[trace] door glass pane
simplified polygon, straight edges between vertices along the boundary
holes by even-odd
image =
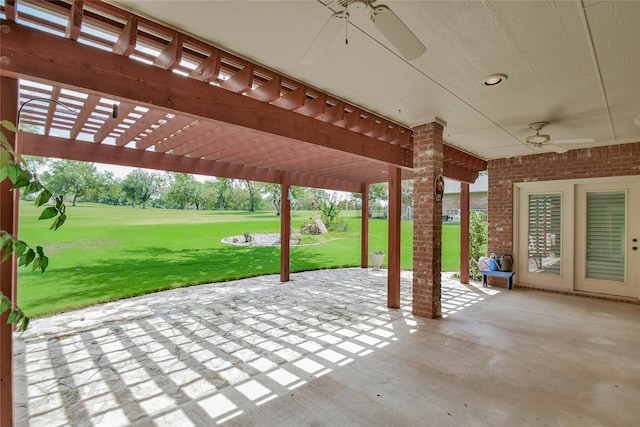
[[[528,236],[529,240],[528,249],[528,271],[534,273],[541,273],[555,275],[560,275],[561,257],[561,194],[558,193],[554,194],[538,194],[529,196],[529,229]]]
[[[587,192],[587,233],[586,264],[586,278],[624,282],[625,276],[625,228],[626,196],[625,192],[620,191],[616,192]]]

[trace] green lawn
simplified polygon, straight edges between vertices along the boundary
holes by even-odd
[[[24,268],[19,269],[19,305],[29,316],[34,317],[117,299],[175,287],[275,273],[279,272],[279,247],[239,247],[221,243],[222,238],[245,233],[279,232],[279,218],[272,212],[256,212],[183,211],[148,208],[115,207],[97,204],[81,204],[76,207],[67,206],[68,221],[57,232],[48,231],[49,221],[36,220],[41,211],[28,202],[20,202],[20,238],[33,245],[41,244],[50,258],[49,268],[44,274]],[[295,271],[360,265],[360,217],[349,217],[350,233],[329,236],[335,239],[319,245],[291,247],[291,271]],[[459,226],[445,225],[443,229],[443,270],[459,270]],[[387,251],[387,221],[373,218],[370,222],[369,249]],[[412,221],[402,221],[401,265],[403,269],[412,269]],[[309,212],[292,212],[292,222],[295,233],[309,217]]]

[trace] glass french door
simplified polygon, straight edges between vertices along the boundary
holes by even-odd
[[[639,185],[637,181],[624,183],[606,182],[595,184],[581,184],[576,186],[576,213],[575,290],[630,297],[638,297],[640,269],[640,242]]]

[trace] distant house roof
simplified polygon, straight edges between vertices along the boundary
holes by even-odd
[[[484,193],[488,192],[488,175],[480,175],[475,182],[470,185],[470,193]],[[445,194],[457,194],[461,192],[460,182],[458,181],[447,179],[445,177],[445,188],[444,190]]]

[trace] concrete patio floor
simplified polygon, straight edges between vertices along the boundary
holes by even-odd
[[[115,302],[33,321],[27,333],[15,340],[16,424],[35,426],[133,425],[138,426],[209,426],[221,424],[236,426],[527,426],[638,426],[640,421],[640,307],[636,305],[520,289],[484,288],[478,285],[463,285],[443,274],[443,319],[427,320],[411,315],[411,272],[402,273],[402,309],[386,308],[386,270],[340,269],[291,274],[292,282],[280,283],[277,275],[173,290]]]

